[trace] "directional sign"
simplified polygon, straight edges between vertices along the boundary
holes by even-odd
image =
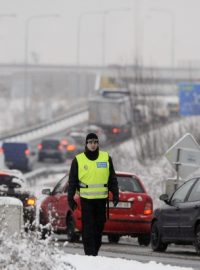
[[[184,116],[195,115],[200,115],[200,84],[184,83],[186,84],[180,84],[179,87],[179,95],[180,111],[180,115]]]
[[[172,165],[175,170],[176,170],[178,175],[183,179],[187,178],[188,176],[196,170],[200,168],[200,145],[199,145],[191,134],[187,133],[180,139],[171,147],[168,150],[165,154],[166,157]]]

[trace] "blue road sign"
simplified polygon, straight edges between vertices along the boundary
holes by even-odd
[[[200,84],[184,83],[186,84],[180,84],[179,87],[179,98],[180,110],[180,114],[181,116],[200,115]]]

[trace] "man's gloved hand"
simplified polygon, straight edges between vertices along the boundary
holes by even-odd
[[[113,203],[114,207],[116,207],[119,201],[119,197],[114,195],[113,198]]]
[[[77,208],[77,204],[75,200],[73,199],[68,199],[68,203],[72,211],[73,211]]]

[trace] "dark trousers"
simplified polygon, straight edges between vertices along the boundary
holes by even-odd
[[[104,226],[106,219],[106,199],[89,199],[81,198],[82,223],[82,237],[85,255],[90,255],[97,256],[102,243],[102,234],[104,227]]]

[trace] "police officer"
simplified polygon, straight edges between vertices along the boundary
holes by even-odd
[[[73,159],[70,170],[69,178],[68,201],[70,207],[73,211],[76,209],[77,205],[74,199],[75,192],[78,190],[80,194],[82,217],[82,238],[85,254],[90,255],[97,256],[102,242],[102,234],[106,220],[106,204],[108,197],[108,192],[111,191],[113,195],[113,203],[115,207],[118,203],[119,199],[119,193],[117,180],[112,160],[107,152],[99,150],[99,141],[97,135],[94,133],[90,133],[86,136],[85,151],[79,154]]]

